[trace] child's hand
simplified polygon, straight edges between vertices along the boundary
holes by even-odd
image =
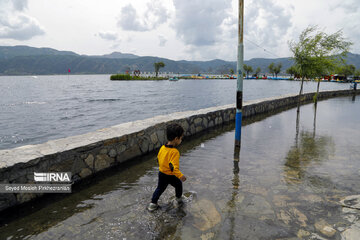
[[[184,174],[181,178],[180,176],[180,180],[183,182],[185,182],[187,178],[186,178]]]

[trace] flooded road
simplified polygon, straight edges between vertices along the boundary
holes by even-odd
[[[239,162],[234,162],[233,154],[234,144],[234,126],[230,125],[219,129],[215,129],[194,139],[185,139],[179,149],[181,153],[180,168],[188,178],[184,185],[185,204],[179,207],[173,204],[174,189],[169,186],[158,202],[162,208],[153,213],[147,212],[146,207],[156,186],[158,169],[155,154],[143,157],[138,164],[129,165],[124,168],[106,172],[106,176],[99,177],[88,186],[67,197],[53,200],[44,204],[37,210],[12,220],[0,227],[0,239],[203,239],[358,239],[360,232],[360,183],[360,129],[359,125],[360,113],[360,98],[342,97],[319,102],[316,109],[314,104],[303,105],[298,115],[295,109],[287,110],[265,118],[247,120],[242,132],[242,144]]]

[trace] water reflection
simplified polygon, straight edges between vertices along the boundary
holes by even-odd
[[[234,159],[234,165],[233,174],[234,174],[232,182],[233,184],[233,191],[232,196],[228,204],[229,207],[234,206],[235,199],[238,197],[240,182],[239,171],[240,173],[239,163],[240,159],[239,158],[235,158],[237,159]],[[236,238],[235,232],[236,224],[235,220],[236,214],[236,212],[233,208],[231,212],[230,210],[230,239],[234,239],[235,236]],[[239,155],[240,153],[240,148],[239,150]]]
[[[335,148],[334,142],[330,136],[316,136],[316,123],[317,105],[316,101],[313,106],[314,110],[313,115],[314,115],[313,122],[313,131],[311,132],[304,130],[300,131],[300,112],[298,107],[296,114],[296,126],[295,143],[290,149],[287,154],[286,159],[284,166],[284,171],[285,181],[290,184],[301,183],[301,180],[307,172],[307,168],[310,164],[312,167],[314,163],[319,164],[321,161],[329,159],[329,156],[334,154]]]
[[[240,183],[240,179],[239,175],[240,171],[239,165],[240,157],[239,159],[240,153],[240,147],[239,149],[235,149],[234,161],[233,162],[234,166],[233,167],[233,175],[232,184],[233,188],[232,192],[231,197],[227,203],[228,213],[227,211],[228,216],[226,217],[230,222],[229,239],[235,239],[236,235],[235,233],[236,225],[236,219],[237,215],[236,210],[236,200],[238,196],[239,192]]]
[[[301,131],[299,137],[299,143],[295,143],[295,144],[289,151],[287,155],[284,169],[286,178],[286,182],[291,183],[300,183],[301,180],[306,172],[309,165],[313,166],[315,162],[318,165],[321,161],[326,160],[334,153],[334,142],[332,141],[332,137],[326,136],[316,136],[315,138],[313,133],[305,131]]]
[[[314,104],[314,114],[313,129],[313,137],[315,137],[316,131],[316,120],[317,110],[317,106],[318,102],[316,101]]]

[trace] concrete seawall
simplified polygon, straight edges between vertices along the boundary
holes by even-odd
[[[208,108],[195,111],[180,112],[122,124],[81,135],[50,141],[43,144],[22,146],[18,148],[0,151],[0,184],[34,184],[34,172],[72,172],[72,182],[75,183],[82,179],[89,177],[101,171],[156,150],[166,142],[165,128],[168,123],[177,122],[185,128],[185,136],[192,136],[207,129],[235,121],[235,105],[226,105],[224,106]],[[296,106],[298,99],[298,95],[288,95],[251,101],[243,103],[243,117],[245,118],[274,111],[286,107]],[[38,193],[0,193],[0,211],[27,202],[43,195]],[[319,100],[328,98],[355,94],[352,90],[322,92],[318,95]],[[301,100],[304,103],[312,101],[314,93],[303,94]],[[360,94],[359,89],[356,94]]]

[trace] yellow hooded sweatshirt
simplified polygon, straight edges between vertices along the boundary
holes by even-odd
[[[180,172],[179,167],[179,161],[180,155],[179,151],[175,148],[171,146],[165,145],[163,145],[160,149],[158,155],[159,171],[165,174],[170,175],[174,175],[178,178],[180,178],[184,175]]]

